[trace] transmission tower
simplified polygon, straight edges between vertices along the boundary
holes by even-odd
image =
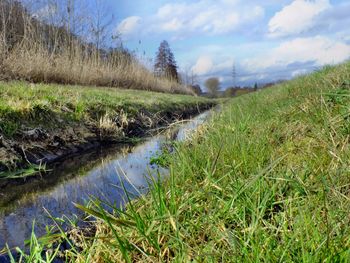
[[[236,78],[237,76],[235,63],[233,63],[232,72],[233,86],[235,89],[236,85]]]

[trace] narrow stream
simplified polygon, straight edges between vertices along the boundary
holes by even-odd
[[[174,129],[170,129],[164,133],[149,138],[144,142],[136,146],[118,145],[111,149],[97,150],[65,161],[55,168],[53,172],[41,179],[31,180],[23,184],[0,190],[0,250],[7,244],[11,247],[23,247],[23,242],[30,237],[33,221],[36,220],[35,233],[39,236],[45,234],[45,226],[53,223],[48,217],[44,210],[45,207],[55,217],[79,215],[81,212],[74,207],[73,202],[83,204],[92,196],[105,200],[119,207],[125,204],[125,193],[121,186],[124,185],[128,191],[136,195],[147,192],[149,177],[159,174],[166,176],[167,170],[150,164],[150,158],[162,150],[162,145],[172,140],[182,141],[201,124],[206,120],[210,112],[208,111]]]

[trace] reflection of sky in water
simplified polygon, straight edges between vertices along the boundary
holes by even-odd
[[[200,115],[196,118],[185,124],[177,133],[176,140],[181,141],[187,140],[194,130],[206,120],[208,116],[208,112]]]
[[[31,232],[33,219],[36,223],[36,233],[39,235],[44,234],[44,227],[53,223],[47,216],[43,208],[45,207],[54,217],[60,217],[64,214],[66,215],[79,214],[80,212],[74,207],[73,202],[78,203],[85,203],[92,196],[105,200],[118,207],[123,205],[125,197],[123,183],[127,191],[133,194],[144,193],[148,185],[150,175],[155,176],[166,173],[165,169],[150,166],[150,158],[156,153],[160,151],[162,144],[166,139],[163,135],[153,137],[144,143],[132,149],[132,153],[124,155],[120,153],[110,161],[102,161],[100,166],[87,172],[85,176],[74,177],[60,185],[56,186],[50,193],[37,193],[32,197],[20,202],[20,207],[13,209],[13,211],[4,215],[0,213],[0,248],[5,246],[7,242],[10,247],[17,246],[22,246],[24,240],[29,238]],[[187,130],[195,129],[198,125],[204,121],[206,115],[200,115],[199,117],[183,126],[179,131],[177,135],[177,140],[183,140],[187,135]]]

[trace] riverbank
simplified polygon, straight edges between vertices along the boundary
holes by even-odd
[[[212,121],[200,128],[190,142],[178,144],[175,156],[170,165],[170,179],[164,184],[156,183],[150,194],[129,204],[124,212],[114,208],[114,215],[107,213],[97,201],[88,208],[81,208],[98,219],[95,225],[94,237],[78,231],[70,235],[69,243],[75,247],[62,255],[69,261],[76,262],[125,261],[129,262],[200,261],[222,262],[241,261],[260,261],[265,262],[288,261],[347,261],[350,255],[350,223],[348,213],[350,208],[349,187],[350,144],[349,140],[350,62],[336,67],[327,67],[320,71],[268,89],[232,100]],[[43,242],[39,249],[46,247]]]
[[[109,88],[93,88],[89,87],[31,84],[24,82],[0,82],[0,170],[2,177],[6,176],[5,171],[13,171],[20,168],[26,167],[28,163],[35,164],[56,162],[73,154],[77,154],[98,146],[104,144],[128,141],[145,136],[147,132],[154,128],[166,126],[175,121],[195,115],[213,106],[215,102],[203,98],[183,95],[175,95],[144,91],[124,90]]]
[[[46,234],[47,227],[53,223],[45,209],[55,218],[69,218],[69,222],[76,222],[80,226],[84,225],[84,215],[73,203],[86,204],[92,196],[101,200],[123,206],[128,201],[124,189],[134,198],[147,191],[151,178],[166,177],[168,173],[167,169],[162,168],[152,163],[165,146],[171,152],[173,142],[184,140],[200,125],[205,121],[212,111],[207,111],[195,117],[177,124],[152,136],[148,136],[140,142],[133,144],[119,144],[108,147],[104,146],[58,163],[56,167],[50,166],[53,171],[42,177],[31,177],[17,182],[11,181],[13,185],[9,185],[0,192],[0,248],[4,248],[6,244],[15,251],[15,246],[24,249],[24,241],[30,239],[32,232],[32,224],[35,220],[35,234],[40,237]],[[62,224],[62,229],[67,230],[71,229],[70,224]],[[0,251],[0,262],[5,259]]]

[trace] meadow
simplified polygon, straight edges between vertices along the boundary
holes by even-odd
[[[100,12],[95,16],[77,8],[68,1],[61,14],[43,18],[35,17],[35,7],[18,1],[2,0],[0,5],[0,190],[8,185],[8,180],[19,180],[25,185],[25,177],[37,175],[43,163],[83,152],[87,149],[84,145],[99,146],[103,143],[120,143],[147,135],[149,131],[164,128],[180,119],[188,118],[221,102],[221,110],[214,112],[209,121],[199,127],[189,141],[173,143],[174,153],[165,152],[153,158],[151,162],[168,167],[169,175],[165,181],[157,178],[150,182],[150,192],[136,200],[130,200],[124,209],[92,198],[89,204],[74,204],[84,212],[89,222],[87,228],[78,228],[75,221],[67,221],[71,228],[65,232],[62,218],[52,218],[52,226],[47,226],[48,235],[42,237],[32,236],[27,242],[27,249],[0,248],[0,255],[7,254],[10,262],[53,262],[57,259],[66,262],[300,262],[349,262],[350,256],[350,62],[335,66],[327,66],[313,73],[246,95],[247,90],[239,90],[236,95],[243,95],[229,100],[211,100],[196,96],[191,88],[181,84],[175,79],[157,76],[145,58],[117,43],[119,37],[109,30],[107,18]],[[76,1],[83,6],[86,1]]]
[[[78,147],[92,141],[103,141],[108,142],[125,141],[131,138],[146,136],[147,131],[167,125],[172,122],[197,113],[212,106],[216,103],[207,99],[193,96],[169,94],[156,92],[119,89],[102,87],[68,86],[53,84],[36,84],[19,81],[15,82],[0,82],[0,146],[0,170],[15,170],[24,166],[28,161],[35,164],[38,159],[46,158],[43,155],[49,156],[67,154],[71,151],[71,146]]]
[[[169,159],[170,176],[165,183],[154,180],[150,194],[131,202],[124,211],[112,206],[114,212],[109,214],[98,200],[93,200],[88,207],[77,205],[97,220],[91,232],[75,230],[68,234],[62,232],[51,239],[32,239],[32,254],[23,254],[23,258],[40,258],[54,240],[68,241],[72,248],[64,252],[51,250],[45,254],[52,257],[59,255],[72,262],[139,262],[187,262],[191,261],[210,262],[347,262],[350,256],[350,233],[348,212],[350,208],[349,187],[349,137],[350,63],[334,67],[327,67],[308,76],[304,76],[277,86],[231,100],[206,124],[199,129],[190,141],[176,145],[176,153]]]

